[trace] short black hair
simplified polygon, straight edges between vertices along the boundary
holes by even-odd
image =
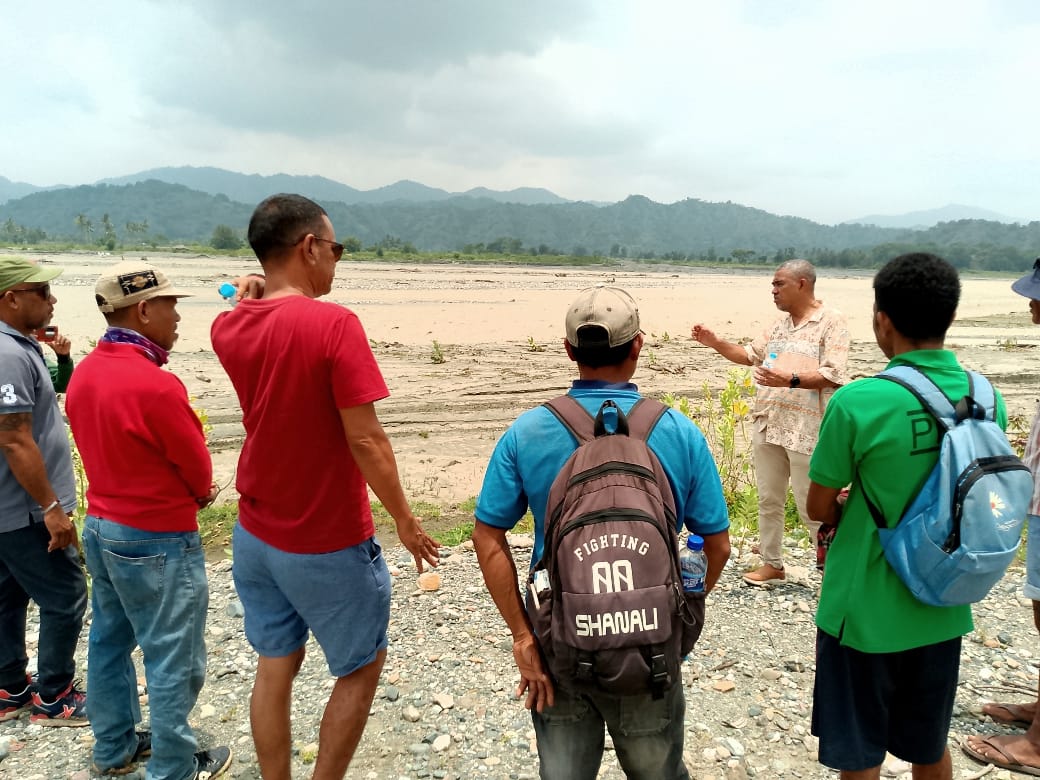
[[[957,270],[947,261],[931,253],[908,253],[892,259],[876,274],[873,284],[877,310],[885,313],[903,336],[915,340],[940,339],[944,337],[955,315],[959,301],[961,286]]]
[[[322,218],[328,214],[321,206],[306,197],[296,194],[279,193],[268,197],[257,206],[250,220],[248,231],[248,240],[254,252],[262,262],[271,255],[282,249],[292,246],[308,233],[316,233],[323,227]]]
[[[627,359],[631,351],[634,338],[623,344],[613,347],[609,347],[609,337],[605,329],[597,325],[584,325],[578,330],[581,346],[571,345],[571,352],[574,359],[578,364],[593,368],[598,368],[619,365]]]

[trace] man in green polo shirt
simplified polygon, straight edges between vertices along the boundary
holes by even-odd
[[[829,551],[817,613],[817,661],[812,730],[820,739],[819,761],[841,772],[843,780],[877,779],[886,751],[914,765],[914,780],[951,780],[952,766],[947,740],[958,676],[961,637],[973,629],[971,606],[933,607],[916,600],[884,558],[875,524],[864,500],[864,491],[894,526],[937,462],[941,434],[936,422],[908,390],[892,382],[867,377],[838,389],[827,408],[811,463],[807,509],[813,521],[839,526]],[[961,288],[956,269],[932,254],[914,253],[892,259],[875,276],[874,330],[878,345],[890,361],[889,366],[910,365],[924,372],[950,399],[958,400],[968,393],[968,378],[953,352],[943,348],[946,331],[954,319]],[[1006,409],[997,395],[997,421],[1006,427]],[[852,483],[846,504],[839,504],[840,491]]]

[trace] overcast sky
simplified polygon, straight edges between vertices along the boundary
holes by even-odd
[[[407,178],[444,189],[544,187],[566,198],[612,202],[637,193],[663,203],[689,198],[734,202],[829,223],[877,213],[892,214],[960,202],[1028,220],[1040,219],[1040,7],[1038,0],[874,0],[866,4],[821,0],[315,0],[49,0],[4,3],[0,15],[4,110],[0,114],[0,175],[38,185],[81,184],[161,166],[214,166],[246,173],[320,174],[366,190]]]

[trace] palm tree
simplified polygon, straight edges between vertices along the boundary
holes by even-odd
[[[92,222],[85,214],[81,213],[75,217],[74,222],[81,232],[83,240],[85,243],[89,235],[93,234],[93,227]]]

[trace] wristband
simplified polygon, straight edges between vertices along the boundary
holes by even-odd
[[[59,506],[60,504],[59,500],[55,499],[53,502],[43,509],[43,514],[45,515],[55,508]]]

